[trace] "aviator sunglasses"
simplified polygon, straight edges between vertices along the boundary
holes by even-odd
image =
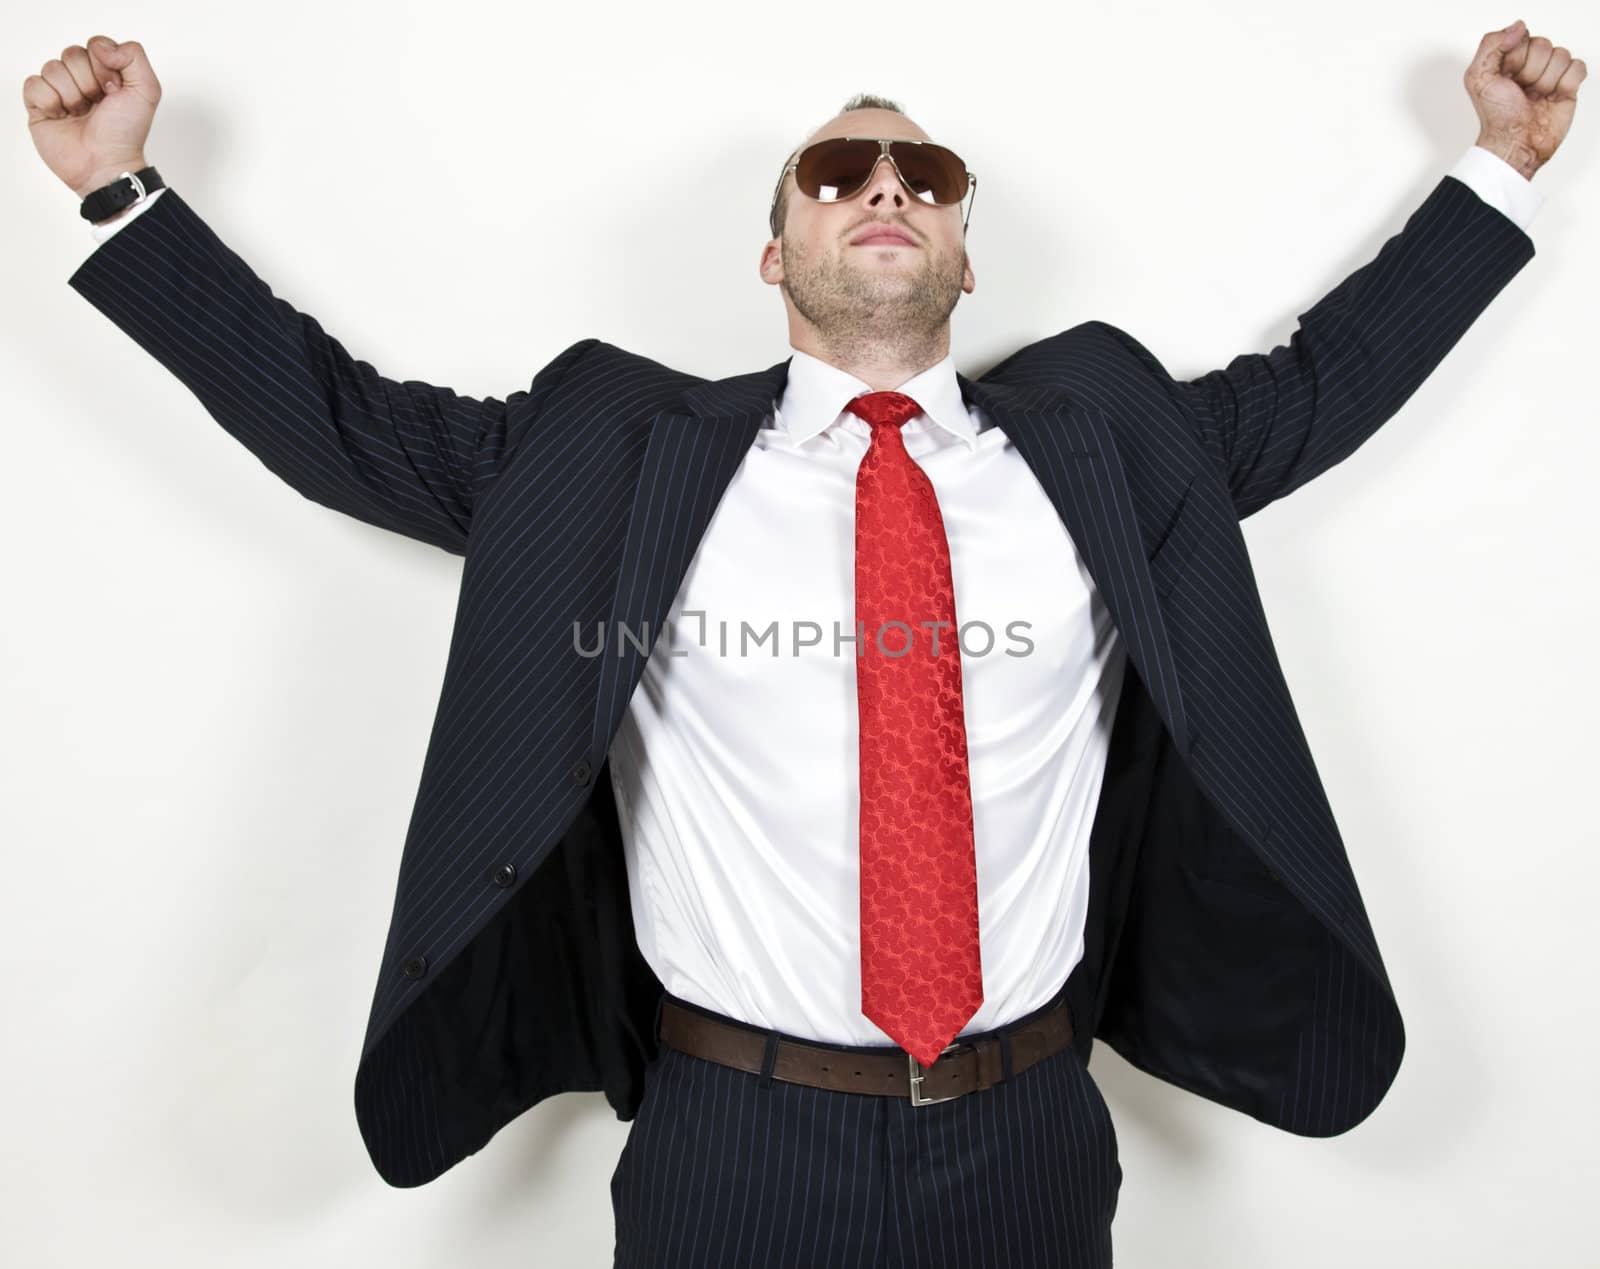
[[[870,181],[879,161],[887,155],[902,184],[920,201],[933,205],[959,204],[970,190],[975,201],[976,176],[958,155],[944,146],[918,140],[857,137],[829,138],[806,147],[781,171],[769,211],[769,222],[774,238],[780,235],[775,221],[777,200],[788,172],[794,171],[799,192],[821,203],[843,201],[855,196]],[[963,220],[963,234],[972,209],[970,202]]]

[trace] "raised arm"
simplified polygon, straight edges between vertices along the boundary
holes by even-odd
[[[464,553],[475,504],[521,438],[530,431],[548,394],[594,340],[572,344],[536,374],[527,390],[477,399],[416,380],[393,381],[350,354],[311,317],[276,295],[173,189],[169,189],[96,247],[68,282],[186,385],[214,418],[279,477],[313,502],[455,553]],[[161,91],[141,45],[93,38],[87,46],[71,46],[23,86],[34,140],[47,165],[82,197],[126,171],[144,168],[143,144]]]
[[[1175,385],[1206,447],[1225,471],[1238,514],[1243,519],[1343,460],[1395,414],[1501,289],[1535,254],[1532,241],[1500,201],[1475,193],[1469,164],[1446,176],[1374,258],[1304,313],[1288,343],[1263,354],[1241,354],[1225,367]],[[1567,132],[1585,65],[1541,38],[1530,41],[1520,22],[1485,35],[1464,79],[1481,121],[1477,146],[1514,165],[1524,181],[1548,159]]]

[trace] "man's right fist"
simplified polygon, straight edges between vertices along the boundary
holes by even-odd
[[[85,45],[70,46],[23,82],[23,96],[34,146],[51,171],[82,197],[116,180],[123,171],[137,171],[146,166],[143,149],[162,90],[142,46],[136,41],[117,43],[104,36],[94,36]]]

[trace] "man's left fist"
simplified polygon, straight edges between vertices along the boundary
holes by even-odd
[[[1505,29],[1486,33],[1463,79],[1481,123],[1477,145],[1493,151],[1529,179],[1551,156],[1567,134],[1574,114],[1578,87],[1588,74],[1585,63],[1543,37],[1530,38],[1520,19]]]

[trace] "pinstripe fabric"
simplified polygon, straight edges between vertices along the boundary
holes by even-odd
[[[643,1099],[609,1184],[617,1232],[616,1269],[702,1269],[754,1265],[769,1269],[878,1269],[890,1265],[936,1269],[1105,1269],[1112,1264],[1111,1226],[1123,1176],[1108,1108],[1077,1049],[1070,1046],[988,1089],[922,1107],[900,1099],[825,1090],[774,1080],[763,1087],[758,1076],[664,1046],[646,1071]],[[899,1051],[896,1046],[841,1046],[841,1052]],[[1030,1019],[1052,1007],[1054,999],[1015,1021]]]
[[[712,512],[784,383],[788,364],[709,382],[592,338],[575,342],[503,401],[382,377],[270,290],[171,189],[82,263],[69,283],[184,383],[220,425],[308,500],[465,556],[455,628],[406,842],[354,1088],[357,1119],[377,1171],[393,1185],[421,1185],[482,1146],[510,1119],[555,1092],[601,1090],[622,1121],[634,1117],[657,1045],[650,1026],[662,986],[637,951],[605,752]],[[1073,535],[1129,649],[1124,698],[1091,843],[1093,937],[1068,996],[1084,1007],[1080,1058],[1097,1036],[1152,1075],[1297,1134],[1337,1134],[1371,1113],[1396,1075],[1404,1043],[1402,1022],[1331,810],[1277,660],[1238,521],[1348,456],[1401,405],[1534,251],[1528,236],[1454,177],[1445,177],[1377,255],[1304,314],[1289,344],[1184,383],[1120,329],[1090,321],[1023,348],[963,388],[1013,440]],[[602,657],[580,654],[573,627],[609,638]]]

